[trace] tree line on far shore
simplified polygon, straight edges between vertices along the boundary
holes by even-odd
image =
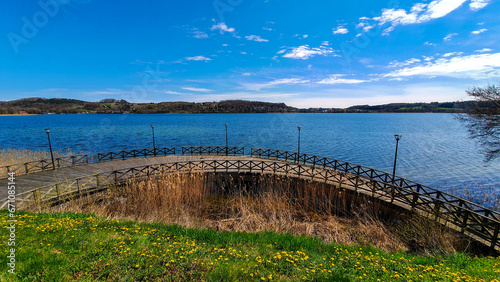
[[[373,113],[422,112],[429,113],[433,112],[440,113],[460,113],[465,111],[469,107],[471,102],[443,102],[421,103],[393,103],[389,104],[372,106],[368,105],[360,105],[347,108],[297,108],[289,106],[284,103],[275,103],[255,101],[237,100],[228,100],[217,102],[203,102],[199,103],[191,102],[170,102],[148,103],[131,103],[125,100],[108,99],[104,99],[98,102],[89,102],[75,99],[57,98],[28,98],[19,100],[0,102],[0,114],[50,114],[48,113],[59,114],[94,113],[107,114],[136,113],[346,113]],[[478,103],[480,107],[489,107],[488,102],[473,102]]]

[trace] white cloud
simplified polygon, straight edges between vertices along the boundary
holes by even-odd
[[[208,94],[187,96],[184,100],[188,101],[197,102],[216,101],[225,100],[232,100],[236,99],[241,100],[247,99],[248,100],[259,100],[277,102],[283,102],[292,97],[298,96],[298,94],[288,93],[266,93],[244,92],[230,92],[232,93],[216,94]]]
[[[281,50],[276,54],[281,54],[286,53],[282,56],[286,58],[299,59],[308,59],[311,57],[318,55],[327,56],[327,55],[336,56],[340,56],[335,54],[333,49],[329,47],[323,46],[322,46],[315,48],[310,48],[309,45],[303,45],[301,46],[292,48],[291,50],[287,50],[285,49]]]
[[[186,57],[185,59],[188,61],[209,61],[212,59],[202,56],[195,56],[193,57]]]
[[[366,26],[368,24],[365,22],[361,22],[357,24],[356,27],[356,28],[360,29]]]
[[[459,7],[468,0],[434,0],[428,4],[422,3],[418,3],[413,5],[409,13],[403,9],[383,9],[382,14],[378,17],[374,17],[373,20],[378,21],[380,26],[389,23],[392,25],[384,31],[384,35],[388,34],[397,26],[424,23],[445,16]],[[359,20],[367,20],[368,18],[364,17]]]
[[[363,29],[363,33],[364,31],[365,33],[369,31],[373,28],[375,27],[372,25],[367,25],[369,26],[365,26]]]
[[[260,36],[254,35],[248,35],[250,36],[245,36],[246,39],[250,41],[263,42],[269,42],[269,40],[261,38]]]
[[[199,92],[209,92],[214,91],[209,89],[203,88],[187,87],[182,87],[182,89],[190,91]]]
[[[262,29],[269,31],[272,31],[274,29],[270,28],[264,27]]]
[[[320,107],[325,108],[329,107],[346,108],[355,105],[377,105],[393,103],[432,102],[441,101],[439,102],[454,101],[468,98],[464,90],[468,87],[464,85],[446,85],[438,84],[421,83],[417,84],[405,84],[401,86],[395,85],[386,86],[360,85],[353,87],[322,89],[321,93],[305,93],[302,95],[294,97],[286,97],[283,101],[288,105],[301,108],[308,107]]]
[[[321,84],[330,84],[328,85],[337,84],[357,84],[366,82],[370,82],[368,80],[364,80],[354,79],[342,78],[346,75],[339,74],[335,74],[316,83]]]
[[[477,50],[474,52],[483,53],[494,51],[492,49],[488,48],[482,48],[484,49]]]
[[[401,9],[395,10],[397,9],[383,9],[381,16],[373,18],[373,20],[378,21],[380,25],[382,25],[386,23],[392,23],[393,26],[400,25],[404,25],[417,23],[417,15],[412,13],[411,14],[407,14],[406,10]]]
[[[213,25],[211,28],[212,31],[217,30],[219,30],[222,35],[224,32],[228,32],[232,33],[236,31],[235,30],[234,28],[230,28],[223,22],[221,22],[216,25]]]
[[[448,52],[450,53],[446,53],[442,56],[444,57],[457,56],[459,56],[463,54],[463,52],[462,52]]]
[[[310,82],[310,80],[303,79],[299,78],[286,78],[284,79],[278,79],[265,83],[244,84],[244,86],[248,89],[257,91],[263,88],[267,88],[272,87],[279,85],[292,85],[305,84]]]
[[[459,34],[457,33],[454,33],[446,35],[443,39],[445,41],[449,41],[455,36]]]
[[[246,72],[241,74],[244,76],[250,76],[253,74]]]
[[[483,29],[485,28],[477,30],[476,31],[472,31],[471,33],[476,35],[484,32],[488,30],[489,29]]]
[[[240,54],[245,55],[248,53],[244,51],[241,51]]]
[[[423,43],[425,44],[423,45],[432,46],[437,46],[435,45],[437,44],[433,43],[427,41]]]
[[[310,80],[306,80],[298,78],[287,78],[283,79],[278,79],[265,84],[273,87],[273,85],[292,84],[302,84],[310,82]]]
[[[411,65],[416,63],[421,62],[421,60],[416,58],[412,58],[402,62],[396,61],[390,62],[388,66],[394,68],[400,68],[402,67]]]
[[[475,11],[479,10],[483,8],[489,4],[490,2],[490,0],[472,0],[470,4],[469,3],[470,10]]]
[[[341,26],[337,27],[334,31],[333,29],[333,34],[346,34],[350,31],[348,29],[343,26]]]
[[[384,77],[402,77],[423,76],[432,77],[437,76],[457,78],[482,79],[489,79],[493,77],[500,77],[500,53],[496,53],[492,54],[484,54],[464,56],[457,56],[449,58],[442,58],[427,62],[426,64],[413,67],[407,67],[385,74]]]
[[[198,31],[193,31],[193,35],[194,33],[193,37],[200,39],[204,39],[209,37],[208,34],[204,33],[206,32]]]
[[[324,41],[320,44],[323,46],[329,46],[329,41]]]
[[[419,17],[418,22],[426,22],[435,19],[440,18],[445,16],[459,7],[467,0],[435,0],[427,5],[427,10]],[[426,4],[419,4],[422,5]]]
[[[182,93],[175,91],[164,91],[165,94],[178,95],[182,95]]]

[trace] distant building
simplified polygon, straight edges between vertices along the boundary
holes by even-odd
[[[24,115],[29,114],[25,111],[19,111],[19,113],[20,115]]]

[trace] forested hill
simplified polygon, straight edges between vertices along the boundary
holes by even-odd
[[[53,98],[49,99],[39,98],[30,98],[4,102],[0,102],[0,114],[18,114],[23,111],[29,114],[42,114],[53,113],[57,114],[66,113],[276,113],[297,112],[296,108],[290,107],[283,103],[276,103],[236,100],[231,100],[216,102],[195,103],[191,102],[171,102],[149,103],[131,103],[124,100],[106,99],[96,102],[89,102],[72,99],[65,99]]]
[[[106,99],[96,102],[88,102],[74,99],[54,98],[49,99],[43,98],[28,98],[18,100],[3,102],[0,101],[0,114],[17,114],[21,113],[34,114],[44,114],[53,113],[57,114],[72,113],[347,113],[395,113],[402,112],[429,113],[433,112],[446,113],[458,113],[463,112],[465,108],[470,107],[476,102],[460,102],[406,103],[393,103],[389,104],[372,106],[368,105],[359,105],[343,109],[339,108],[314,108],[300,109],[288,106],[284,103],[276,103],[240,100],[229,100],[217,102],[205,102],[201,103],[187,102],[134,103],[131,103],[124,100]],[[482,107],[488,107],[488,104],[481,104]]]
[[[366,105],[359,105],[350,107],[345,110],[351,112],[385,112],[389,113],[404,112],[425,112],[429,113],[434,112],[446,112],[457,113],[465,111],[463,110],[472,102],[434,102],[430,103],[393,103],[389,104],[372,106]]]

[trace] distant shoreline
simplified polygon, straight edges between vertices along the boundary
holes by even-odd
[[[28,116],[39,115],[41,114],[0,114],[0,116]]]
[[[185,114],[226,113],[234,114],[239,113],[459,113],[471,106],[471,101],[440,102],[422,103],[395,103],[380,105],[359,105],[346,108],[298,108],[289,106],[284,103],[275,103],[258,101],[236,100],[225,100],[217,102],[181,102],[131,103],[125,100],[105,99],[98,102],[90,102],[72,99],[58,98],[27,98],[25,99],[4,102],[0,101],[0,116],[11,116],[35,114],[153,114],[160,113]]]
[[[210,113],[186,112],[173,112],[151,113],[52,113],[30,114],[0,114],[0,117],[19,116],[25,116],[48,115],[144,115],[177,114],[181,114],[185,115],[192,114],[204,114],[208,115],[217,114],[399,114],[403,113],[424,114],[434,113],[451,114],[458,114],[461,112],[397,112],[361,112],[347,111],[343,112],[339,111],[333,112],[314,112],[299,111],[295,112],[246,112],[242,113],[234,112],[214,113]]]

